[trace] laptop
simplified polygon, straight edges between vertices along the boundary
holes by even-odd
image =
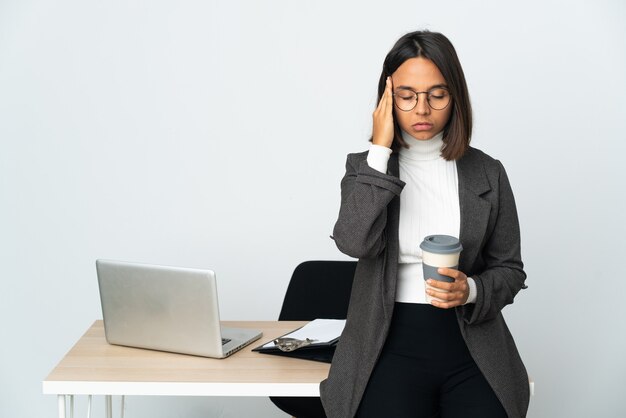
[[[107,342],[111,344],[217,358],[224,358],[236,352],[262,336],[262,331],[256,330],[220,327],[220,323],[216,279],[215,273],[210,270],[163,266],[98,259],[96,265],[106,337]]]

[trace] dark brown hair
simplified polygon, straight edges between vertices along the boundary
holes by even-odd
[[[452,43],[442,33],[426,31],[409,32],[400,38],[386,56],[379,82],[377,104],[380,102],[386,86],[386,78],[394,73],[409,58],[422,57],[429,59],[437,66],[447,83],[452,99],[451,106],[453,106],[450,118],[443,130],[443,142],[442,157],[447,160],[459,160],[470,145],[472,127],[472,112],[468,89],[462,68]],[[392,149],[397,152],[401,147],[409,148],[402,137],[401,131],[394,114],[394,138],[392,144]]]

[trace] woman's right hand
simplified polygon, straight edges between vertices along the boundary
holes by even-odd
[[[373,144],[384,146],[388,148],[391,148],[394,136],[394,130],[393,117],[392,113],[393,109],[392,83],[390,77],[387,77],[385,90],[378,105],[373,114]]]

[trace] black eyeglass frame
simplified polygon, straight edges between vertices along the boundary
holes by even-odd
[[[434,87],[426,91],[417,92],[417,91],[410,89],[400,89],[403,91],[409,91],[415,94],[416,99],[415,100],[415,104],[412,108],[407,110],[400,108],[396,102],[395,98],[398,93],[392,92],[392,96],[394,97],[393,102],[396,107],[401,111],[408,112],[412,111],[416,107],[419,102],[419,94],[425,93],[427,96],[426,100],[429,107],[433,110],[444,110],[449,106],[452,101],[453,97],[450,91],[447,87],[437,86],[439,87]],[[430,102],[430,94],[433,90],[437,90],[439,89],[446,90],[446,91],[450,97],[448,103],[443,107],[439,109],[433,107]]]

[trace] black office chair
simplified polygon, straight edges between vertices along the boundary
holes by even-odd
[[[317,318],[336,319],[346,319],[352,285],[357,262],[347,261],[306,261],[297,266],[293,273],[285,296],[278,320],[294,320],[309,321]],[[270,397],[271,401],[283,411],[297,418],[326,418],[321,402],[319,397]]]

